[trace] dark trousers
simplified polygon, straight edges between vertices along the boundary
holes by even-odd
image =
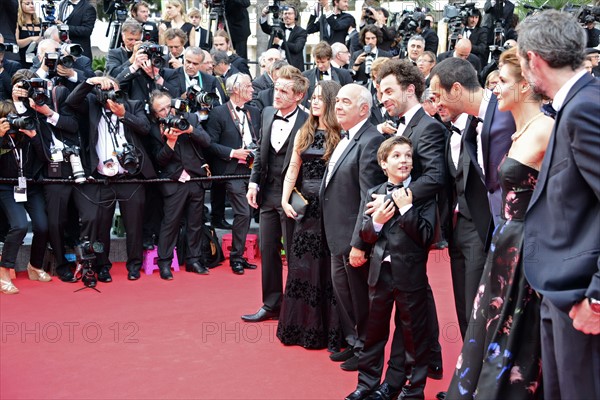
[[[572,320],[567,313],[555,307],[549,299],[543,297],[540,310],[541,316],[542,363],[544,391],[544,398],[548,400],[555,399],[600,399],[600,335],[587,335],[574,329]]]
[[[367,330],[367,324],[369,317],[369,291],[367,282],[369,269],[368,262],[364,265],[358,268],[353,267],[349,264],[347,255],[332,255],[331,262],[332,283],[337,302],[337,309],[340,316],[340,321],[343,335],[348,345],[354,347],[356,355],[362,349],[365,341]]]
[[[374,389],[380,384],[383,368],[385,346],[390,335],[390,320],[394,304],[396,308],[396,331],[393,336],[392,351],[384,381],[395,391],[400,391],[405,384],[407,376],[405,370],[405,352],[413,354],[415,359],[410,381],[410,385],[405,388],[404,399],[423,399],[429,360],[429,336],[427,330],[427,291],[425,287],[413,292],[400,291],[395,287],[390,263],[384,262],[381,267],[380,277],[376,285],[369,288],[369,297],[370,305],[366,339],[363,350],[359,357],[359,366],[358,387],[369,389]]]
[[[158,266],[170,266],[173,258],[173,253],[177,240],[181,224],[182,218],[186,218],[186,237],[188,249],[185,262],[189,264],[200,261],[202,257],[201,244],[203,222],[204,200],[205,192],[201,182],[189,182],[185,183],[168,183],[165,185],[176,185],[176,191],[172,194],[164,197],[164,215],[159,236],[158,249]]]
[[[282,244],[281,242],[282,236],[286,245],[286,254],[289,246],[287,246],[293,232],[294,220],[287,217],[281,207],[281,197],[282,189],[279,184],[270,188],[263,189],[262,198],[260,207],[259,240],[262,262],[262,288],[263,308],[267,310],[276,312],[280,310],[283,294],[282,262],[281,255]]]
[[[250,207],[246,198],[247,186],[247,180],[240,179],[224,180],[224,186],[230,201],[234,215],[232,234],[232,246],[230,254],[230,262],[242,259],[245,247],[246,239],[250,224]],[[245,164],[238,164],[235,174],[248,174],[249,170]]]
[[[236,53],[239,57],[246,59],[248,59],[247,54],[247,38],[246,40],[240,41],[233,40],[232,43]]]
[[[48,223],[44,198],[43,190],[41,186],[37,185],[28,184],[27,191],[27,201],[22,203],[15,202],[14,197],[14,185],[0,185],[0,204],[7,218],[10,228],[5,238],[0,266],[14,269],[19,249],[28,231],[28,225],[27,214],[29,214],[32,224],[33,237],[31,246],[30,261],[31,265],[36,268],[42,268],[45,251],[48,238]]]
[[[125,228],[126,234],[127,259],[126,266],[129,271],[141,269],[143,255],[142,236],[143,217],[144,213],[145,191],[144,185],[131,183],[107,183],[109,184],[99,185],[98,192],[99,203],[98,212],[98,240],[104,244],[104,253],[97,256],[97,268],[107,267],[110,268],[111,264],[109,259],[110,249],[110,234],[113,217],[117,201],[118,201],[122,220]]]
[[[449,242],[449,252],[450,256],[452,281],[456,311],[460,330],[464,339],[470,316],[474,299],[476,295],[486,259],[486,253],[480,237],[472,220],[466,218],[459,213],[456,222],[451,240]]]
[[[215,223],[225,219],[226,186],[225,185],[226,181],[224,182],[218,181],[216,180],[211,182],[210,194],[211,208],[211,222]]]
[[[158,238],[163,217],[163,202],[162,195],[159,188],[158,183],[152,183],[148,184],[145,184],[145,193],[144,215],[143,230],[143,243],[154,243],[154,238]]]

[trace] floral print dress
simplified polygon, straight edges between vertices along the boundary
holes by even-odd
[[[302,162],[296,186],[309,203],[303,219],[296,222],[288,260],[288,274],[278,323],[277,336],[284,345],[297,345],[312,349],[328,348],[332,352],[340,349],[341,331],[331,279],[330,257],[323,237],[319,191],[326,168],[326,162],[322,158],[325,151],[325,132],[317,129],[313,144],[301,154]]]
[[[524,217],[537,181],[538,171],[510,157],[506,157],[498,169],[504,196],[502,222],[496,227],[471,315],[469,324],[446,399],[531,399],[542,398],[541,371],[541,350],[539,328],[539,312],[540,298],[527,282],[522,269],[522,257],[535,257],[534,249],[523,248]]]

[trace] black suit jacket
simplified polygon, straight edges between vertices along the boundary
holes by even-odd
[[[432,29],[428,27],[421,32],[421,36],[425,39],[425,47],[424,51],[430,51],[434,53],[435,54],[437,54],[438,50],[439,43],[439,39],[436,32]]]
[[[434,229],[436,222],[436,201],[432,198],[423,203],[413,205],[403,216],[397,211],[391,219],[385,223],[380,232],[375,232],[372,215],[362,214],[362,225],[360,233],[361,239],[372,246],[368,283],[372,287],[376,285],[379,279],[382,263],[387,254],[391,255],[391,267],[394,278],[394,285],[398,290],[410,292],[426,288],[428,283],[426,268],[429,247],[434,236]],[[365,198],[370,199],[372,193],[387,195],[386,182],[369,190]]]
[[[274,87],[270,87],[270,88],[260,91],[251,102],[252,105],[262,112],[263,109],[273,105],[274,93]]]
[[[309,18],[306,29],[308,35],[319,31],[319,41],[325,41],[329,42],[329,34],[327,30],[328,23],[324,13],[321,13],[318,17],[316,14],[312,13]]]
[[[93,57],[91,49],[91,40],[90,38],[95,25],[97,15],[95,7],[90,4],[87,0],[81,0],[73,9],[67,20],[62,22],[69,26],[69,37],[72,43],[76,43],[82,46],[84,51],[84,55],[91,59]],[[62,18],[63,13],[69,1],[62,1],[58,8],[57,15],[57,19]]]
[[[232,42],[245,42],[251,33],[250,26],[249,14],[247,9],[250,5],[250,0],[226,0],[224,8],[230,35]]]
[[[303,76],[305,76],[309,81],[309,87],[306,95],[305,104],[306,106],[308,103],[308,101],[311,97],[314,91],[315,86],[319,81],[319,71],[316,67],[309,70],[303,72]],[[331,66],[331,79],[339,83],[343,86],[353,82],[352,75],[346,70],[338,68]]]
[[[320,190],[324,229],[328,246],[333,256],[348,255],[352,246],[365,251],[368,251],[368,244],[361,239],[359,233],[362,226],[362,203],[365,198],[367,190],[387,180],[377,162],[376,154],[379,146],[385,138],[366,120],[363,125],[350,141],[348,146],[341,155],[333,167],[329,183],[326,186],[326,178],[329,173],[329,165],[326,171]]]
[[[233,149],[240,149],[243,145],[242,137],[231,115],[228,103],[214,108],[211,112],[206,129],[211,138],[211,143],[208,151],[211,157],[211,169],[214,174],[233,174],[238,164],[238,159],[229,157]],[[261,114],[259,110],[253,106],[245,105],[246,116],[254,144],[258,142],[258,137],[260,130]]]
[[[356,72],[354,76],[354,80],[358,83],[363,82],[361,83],[366,83],[370,77],[366,74],[365,70],[366,66],[364,61]],[[356,60],[360,55],[364,53],[363,50],[359,50],[353,53],[349,64],[352,69]],[[377,53],[375,58],[386,57],[392,57],[391,53],[377,48]]]
[[[109,49],[106,61],[106,70],[107,74],[116,78],[124,69],[128,68],[131,64],[129,61],[130,56],[128,55],[126,49],[121,47],[114,49]]]
[[[334,14],[327,18],[327,22],[330,28],[330,32],[329,37],[327,41],[330,45],[337,42],[341,43],[345,43],[347,33],[349,28],[355,21],[354,17],[348,13],[342,12],[338,14]]]
[[[248,75],[252,78],[248,64],[248,60],[234,53],[229,56],[229,58],[230,64],[238,70],[238,71]]]
[[[96,147],[98,140],[98,124],[102,115],[102,106],[97,100],[96,96],[91,92],[94,87],[86,82],[82,82],[68,97],[65,103],[79,115],[87,115],[89,122],[89,137],[87,141],[89,147],[86,149],[89,154],[90,166],[94,171],[99,162],[99,158],[96,152]],[[143,103],[138,101],[130,100],[124,103],[126,111],[123,120],[125,137],[129,143],[134,145],[141,154],[141,166],[140,175],[146,178],[154,178],[156,175],[150,159],[142,143],[141,136],[149,134],[150,128],[150,124],[146,116]]]
[[[283,40],[282,49],[284,50],[287,62],[302,71],[304,71],[304,50],[307,39],[307,31],[298,25],[295,25],[291,31],[288,40]],[[273,29],[269,23],[266,21],[260,25],[262,30],[266,35],[271,35]],[[281,22],[280,29],[285,33],[285,25]]]
[[[264,188],[267,181],[267,176],[269,171],[268,158],[269,151],[271,144],[271,130],[275,114],[279,111],[272,107],[267,107],[262,111],[261,126],[261,131],[259,137],[258,147],[255,152],[255,156],[254,165],[251,173],[250,182],[255,183]],[[286,171],[289,166],[296,134],[309,115],[300,109],[297,112],[298,114],[294,125],[289,136],[288,142],[281,179],[283,183]],[[257,201],[259,205],[262,199],[261,194],[262,190],[259,189]]]
[[[17,70],[21,69],[21,64],[16,61],[5,59],[3,61],[3,66],[4,70],[0,74],[0,100],[10,100],[12,97],[12,85],[11,83],[12,77]]]
[[[141,69],[140,69],[133,73],[130,72],[129,68],[125,68],[116,78],[119,83],[121,89],[127,92],[130,99],[144,102],[148,102],[151,92],[156,89],[168,91],[172,97],[179,97],[180,93],[177,93],[177,88],[173,87],[165,78],[165,70],[160,70],[158,74],[164,78],[164,86],[159,85]]]
[[[487,28],[483,27],[476,27],[472,30],[468,39],[470,40],[472,47],[471,53],[479,57],[481,67],[488,64],[488,37],[489,33]],[[465,35],[466,29],[463,33],[463,37],[467,37]]]
[[[77,81],[75,82],[70,81],[67,77],[57,77],[59,78],[55,83],[63,85],[71,91],[79,84],[87,79],[95,76],[93,69],[92,71],[91,60],[86,56],[81,56],[76,58],[72,68],[77,74]],[[30,71],[35,73],[39,70],[41,63],[38,57],[34,57]]]
[[[266,72],[256,78],[252,81],[252,85],[254,89],[254,96],[258,95],[259,92],[274,86],[274,83],[268,74]]]
[[[575,84],[568,93],[564,103],[557,115],[554,127],[538,178],[537,184],[526,214],[524,238],[524,272],[531,286],[559,308],[567,312],[572,305],[586,297],[600,299],[600,172],[598,166],[598,151],[600,144],[598,129],[600,125],[600,81],[586,73]]]
[[[478,57],[471,53],[468,57],[467,60],[474,68],[477,71],[478,75],[481,71],[482,67],[481,68],[481,63]],[[442,61],[447,58],[453,57],[454,52],[453,50],[442,53],[440,53],[437,57],[437,61],[438,63]]]
[[[199,47],[204,50],[209,51],[212,49],[213,43],[213,36],[212,32],[208,32],[205,28],[199,27],[200,28],[195,28],[190,31],[190,43],[194,46],[196,46],[196,42],[200,44],[196,47]],[[198,35],[199,37],[199,43],[198,41]]]

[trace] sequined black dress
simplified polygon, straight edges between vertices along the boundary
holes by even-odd
[[[522,268],[522,257],[535,256],[523,247],[524,217],[536,184],[538,171],[511,158],[506,157],[498,170],[504,196],[502,222],[496,227],[462,348],[446,399],[531,399],[542,398],[541,371],[541,350],[539,330],[539,311],[540,299],[526,281]]]
[[[319,201],[319,190],[326,168],[326,164],[322,157],[324,153],[325,132],[317,130],[313,144],[301,154],[302,164],[299,174],[297,187],[309,203],[304,218],[296,223],[288,260],[288,273],[276,336],[286,345],[297,345],[312,349],[327,348],[333,352],[340,349],[341,332],[331,280],[330,263],[330,256],[327,251],[321,227],[321,209]]]

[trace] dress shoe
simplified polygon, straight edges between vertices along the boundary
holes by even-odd
[[[436,395],[436,399],[439,400],[445,400],[447,395],[447,392],[438,392]]]
[[[246,259],[242,259],[239,261],[243,264],[243,268],[246,269],[253,269],[251,270],[257,269],[257,265],[253,264],[250,264]]]
[[[203,275],[205,275],[209,274],[209,269],[198,261],[191,263],[186,263],[186,270],[187,272],[191,272]]]
[[[358,363],[359,359],[357,355],[353,355],[353,356],[344,362],[340,365],[340,368],[346,371],[357,371],[358,369]]]
[[[69,268],[68,270],[62,271],[57,271],[57,274],[60,280],[64,282],[71,283],[77,282],[77,278],[76,278],[73,273]]]
[[[367,400],[395,400],[399,394],[399,390],[394,390],[385,382],[379,386],[379,388],[374,391]]]
[[[346,396],[344,400],[363,400],[368,398],[371,391],[366,389],[359,388],[353,392]]]
[[[246,322],[260,322],[268,320],[277,320],[279,316],[279,311],[275,312],[276,311],[269,311],[261,307],[255,314],[242,315],[241,318]]]
[[[162,280],[172,280],[173,278],[172,271],[171,273],[171,268],[168,264],[167,266],[159,266],[159,274]],[[187,264],[186,266],[186,271],[187,269]]]
[[[227,230],[231,230],[233,227],[233,225],[228,222],[224,219],[219,219],[221,220],[212,221],[211,224],[214,228],[222,229]]]
[[[138,280],[140,277],[140,269],[138,268],[134,268],[136,269],[129,270],[127,278],[129,280]]]
[[[35,268],[30,264],[28,264],[27,269],[28,276],[30,280],[44,282],[48,282],[52,280],[51,276],[48,273],[41,269]]]
[[[428,377],[435,380],[442,380],[443,378],[443,369],[441,366],[433,365],[430,364],[428,367]]]
[[[244,274],[244,264],[240,261],[232,261],[231,260],[230,265],[234,274],[240,275]]]
[[[112,278],[109,271],[108,267],[105,266],[100,268],[97,274],[98,276],[98,281],[106,283],[112,282]]]
[[[329,357],[332,361],[337,362],[341,362],[346,361],[354,356],[354,352],[353,347],[349,346],[345,350],[338,352],[330,354]]]
[[[150,240],[145,240],[143,243],[143,249],[146,250],[152,250],[156,247],[155,246],[152,239],[148,239]]]
[[[16,287],[15,287],[11,280],[1,280],[0,278],[0,292],[6,294],[12,295],[13,294],[18,294],[20,290]]]

